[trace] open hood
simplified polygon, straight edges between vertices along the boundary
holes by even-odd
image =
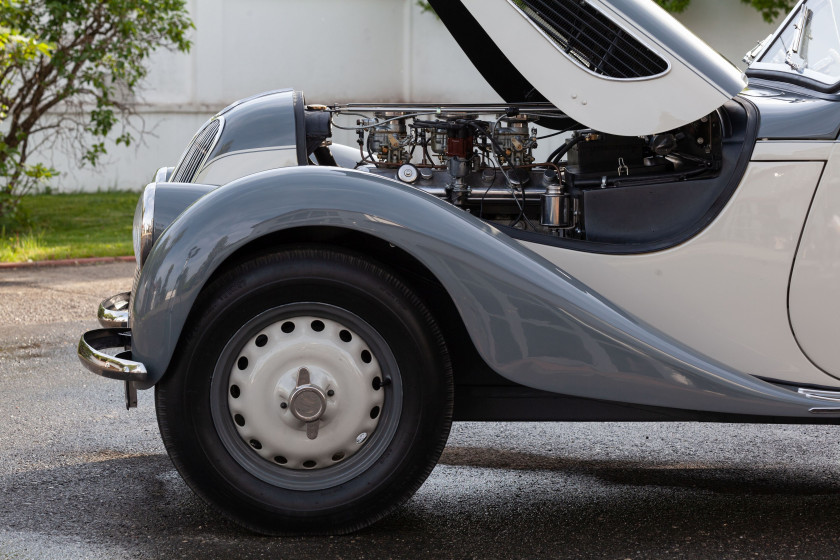
[[[548,101],[582,124],[604,132],[621,135],[643,135],[670,130],[694,121],[716,109],[743,90],[747,81],[738,70],[650,0],[431,0],[432,5],[448,29],[482,75],[506,102]]]

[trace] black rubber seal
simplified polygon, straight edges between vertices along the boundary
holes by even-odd
[[[752,69],[748,69],[745,73],[748,78],[752,78],[774,82],[779,82],[791,84],[801,87],[809,91],[818,92],[825,94],[835,94],[840,93],[840,82],[833,84],[826,84],[802,75],[780,71]]]
[[[306,135],[305,112],[305,104],[304,97],[302,92],[295,91],[293,95],[293,100],[295,123],[295,127],[296,149],[298,165],[305,166],[309,163],[306,151]]]

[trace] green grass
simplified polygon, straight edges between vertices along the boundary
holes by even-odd
[[[21,203],[23,210],[29,217],[29,225],[25,230],[16,232],[0,231],[0,262],[12,262],[94,257],[123,256],[132,254],[132,226],[134,211],[139,196],[138,192],[110,191],[109,192],[62,194],[43,194],[26,196]]]

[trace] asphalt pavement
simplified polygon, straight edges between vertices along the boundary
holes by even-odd
[[[185,486],[164,452],[156,426],[152,391],[140,392],[138,409],[125,411],[121,384],[86,373],[76,360],[75,346],[82,331],[96,327],[95,310],[99,300],[131,287],[132,263],[0,271],[0,560],[160,558],[305,558],[608,558],[612,559],[709,558],[839,558],[840,468],[837,427],[635,423],[456,423],[440,463],[413,499],[378,524],[353,535],[315,538],[265,538],[248,533],[215,514]]]

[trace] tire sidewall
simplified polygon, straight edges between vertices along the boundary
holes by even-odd
[[[371,522],[409,497],[424,479],[440,452],[440,432],[447,434],[451,412],[451,380],[438,372],[448,371],[448,363],[437,347],[439,334],[429,330],[431,315],[403,284],[379,267],[352,256],[337,253],[300,251],[261,258],[235,268],[215,281],[199,304],[205,307],[193,323],[175,370],[160,383],[157,394],[164,417],[161,427],[164,440],[184,478],[205,499],[240,522],[261,532],[282,532],[308,530],[316,519],[324,528]],[[382,336],[396,360],[402,384],[402,404],[396,433],[380,455],[362,474],[337,486],[311,491],[292,490],[271,485],[250,474],[228,454],[215,429],[210,406],[213,374],[225,346],[248,321],[268,310],[299,302],[317,302],[341,308],[361,318]]]

